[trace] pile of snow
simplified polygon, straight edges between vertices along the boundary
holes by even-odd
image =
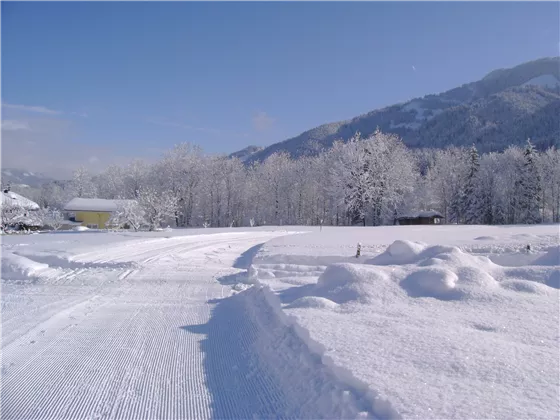
[[[282,310],[280,301],[268,287],[257,285],[230,298],[228,304],[243,305],[242,311],[253,325],[254,335],[254,354],[258,355],[258,365],[266,366],[273,382],[279,384],[284,391],[284,400],[293,402],[294,412],[283,413],[286,417],[301,418],[369,418],[392,419],[400,418],[392,406],[373,389],[358,379],[348,370],[336,365],[331,357],[326,355],[324,346],[311,338],[309,332],[296,323],[295,318],[287,316]],[[325,306],[312,304],[321,300],[309,300],[309,307],[320,308]]]
[[[17,255],[10,252],[3,252],[1,260],[1,278],[8,280],[28,280],[31,278],[37,278],[49,270],[49,265],[47,264],[37,262],[23,256]]]
[[[330,357],[336,366],[342,366],[386,399],[402,418],[555,418],[559,416],[558,398],[560,361],[558,357],[560,271],[557,226],[513,227],[472,227],[469,232],[462,226],[417,226],[400,230],[388,228],[339,231],[333,236],[317,233],[283,238],[265,245],[260,256],[261,261],[280,263],[283,250],[292,264],[299,254],[301,263],[313,261],[312,252],[332,254],[335,245],[361,242],[369,245],[386,240],[398,232],[419,240],[393,239],[376,256],[328,265],[320,276],[314,277],[278,276],[256,279],[273,288],[288,315],[294,316],[314,341],[325,347],[324,357]],[[294,284],[294,278],[304,279],[307,283]],[[516,258],[519,264],[502,264]],[[531,243],[531,252],[522,251]]]
[[[80,232],[85,231],[91,230],[88,227],[84,226],[77,226],[72,229],[72,230]]]

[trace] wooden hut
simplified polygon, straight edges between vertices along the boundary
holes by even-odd
[[[436,211],[431,210],[429,211],[423,211],[411,214],[401,216],[397,217],[397,225],[428,225],[441,224],[443,217],[440,213]]]

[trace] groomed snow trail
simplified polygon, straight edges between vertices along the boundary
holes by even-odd
[[[71,263],[81,268],[27,282],[2,280],[2,372],[1,415],[2,419],[135,419],[268,418],[327,417],[335,414],[347,416],[368,410],[367,404],[361,404],[323,368],[316,377],[300,377],[300,383],[320,380],[324,386],[292,398],[285,379],[296,374],[303,360],[306,370],[313,372],[313,358],[299,342],[289,348],[280,346],[283,351],[298,350],[302,354],[291,357],[292,362],[269,368],[266,362],[273,356],[274,347],[263,342],[262,328],[267,328],[242,298],[231,297],[231,286],[224,281],[242,270],[233,268],[254,247],[284,232],[241,232],[237,233],[177,237],[127,242],[73,257]],[[330,397],[343,395],[351,404]],[[258,354],[259,347],[267,352],[265,356]],[[267,320],[275,314],[263,312]]]

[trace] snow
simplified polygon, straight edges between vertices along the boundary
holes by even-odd
[[[131,201],[129,200],[113,200],[94,198],[75,198],[65,205],[65,211],[88,211],[111,212],[116,211],[118,207],[120,201]]]
[[[179,230],[133,233],[69,232],[7,238],[2,244],[2,336],[2,418],[113,418],[136,419],[169,418],[352,418],[381,414],[392,418],[390,406],[344,370],[323,360],[321,346],[313,342],[297,324],[283,313],[271,292],[259,286],[237,293],[231,278],[240,280],[248,276],[247,267],[256,249],[269,239],[292,234],[285,229],[259,229],[244,230],[228,229]]]
[[[254,271],[259,274],[261,266],[281,265],[282,257],[286,258],[293,275],[289,277],[285,266],[280,277],[271,269],[265,278],[257,277],[256,282],[270,287],[278,297],[279,304],[288,316],[293,316],[310,337],[325,348],[322,358],[330,358],[333,364],[346,368],[355,379],[364,383],[403,418],[559,418],[559,380],[558,374],[560,256],[558,225],[504,227],[474,226],[420,226],[340,229],[328,228],[308,234],[277,238],[264,245],[253,259]],[[305,275],[310,263],[316,272],[319,257],[323,265],[323,272],[317,276]],[[352,258],[357,242],[362,243],[362,258]],[[527,244],[531,244],[531,252],[524,250]],[[334,257],[329,265],[328,255]]]
[[[365,227],[268,227],[240,229],[172,229],[155,232],[122,232],[80,231],[6,237],[2,242],[2,418],[271,418],[558,418],[559,289],[560,279],[558,225],[512,226],[428,226]],[[361,257],[355,258],[358,242],[362,247]]]
[[[534,85],[546,87],[556,87],[560,85],[560,81],[553,75],[551,74],[547,74],[545,75],[541,75],[530,80],[524,83],[523,86],[530,85]]]
[[[9,278],[15,280],[24,280],[38,276],[49,269],[49,265],[30,260],[25,257],[5,252],[2,256],[2,278]]]
[[[22,208],[26,210],[37,210],[40,208],[38,204],[29,199],[18,194],[12,191],[7,191],[9,192],[2,191],[2,206],[10,206]]]

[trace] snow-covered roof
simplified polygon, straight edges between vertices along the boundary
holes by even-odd
[[[428,210],[430,211],[423,211],[415,212],[399,216],[399,219],[404,219],[423,218],[427,218],[432,217],[439,218],[443,218],[443,216],[439,212],[432,210]]]
[[[2,206],[9,206],[18,207],[27,210],[37,210],[41,207],[37,203],[12,191],[2,191]]]
[[[94,198],[73,198],[64,208],[64,210],[69,211],[87,211],[108,212],[112,212],[117,210],[119,203],[134,200],[114,200]]]

